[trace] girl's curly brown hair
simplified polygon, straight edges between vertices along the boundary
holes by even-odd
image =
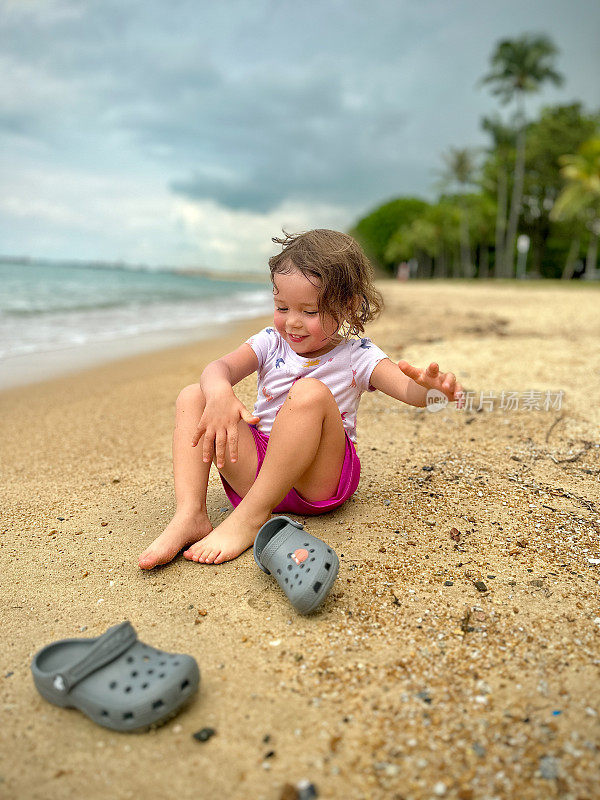
[[[318,308],[321,319],[327,314],[338,322],[341,334],[346,338],[363,333],[365,324],[375,319],[383,309],[383,298],[373,284],[373,272],[370,262],[355,239],[349,235],[329,229],[318,229],[298,234],[291,234],[282,229],[285,238],[272,238],[273,243],[282,244],[282,252],[269,258],[270,275],[274,286],[274,274],[287,273],[296,268],[319,289]]]

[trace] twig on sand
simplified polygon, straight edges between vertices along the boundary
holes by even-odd
[[[558,487],[542,486],[534,482],[528,483],[524,483],[520,477],[508,475],[508,479],[517,483],[518,487],[524,489],[532,489],[537,492],[546,492],[555,496],[559,496],[575,500],[582,504],[591,511],[596,514],[600,514],[600,509],[596,504],[591,501]]]
[[[548,442],[551,434],[555,426],[565,418],[565,414],[560,414],[552,424],[548,430],[545,437],[545,441]]]
[[[548,453],[547,454],[555,464],[558,464],[570,462],[571,463],[576,461],[592,447],[592,442],[586,440],[584,442],[584,446],[582,450],[576,454],[570,457],[562,459],[556,459],[552,454]]]

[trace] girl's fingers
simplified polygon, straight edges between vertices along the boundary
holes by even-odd
[[[439,372],[439,366],[436,362],[432,362],[427,369],[427,375],[432,378],[438,377],[437,376]]]
[[[444,376],[443,385],[443,391],[451,396],[452,396],[455,388],[456,382],[456,377],[453,373],[448,373]]]
[[[243,409],[241,416],[243,420],[249,424],[255,424],[259,421],[259,417],[257,417],[250,413],[247,409]]]
[[[196,447],[200,439],[205,432],[205,431],[204,427],[199,424],[192,438],[192,446]]]
[[[458,382],[455,387],[454,394],[454,399],[457,403],[457,408],[461,409],[464,405],[464,391],[462,386]]]
[[[416,381],[421,375],[421,370],[409,364],[407,361],[402,360],[397,363],[400,370],[409,377]]]
[[[227,429],[227,438],[229,447],[231,462],[233,463],[237,461],[238,453],[238,431],[237,426],[233,426]]]
[[[225,449],[227,437],[227,434],[225,430],[219,430],[216,435],[215,441],[216,451],[217,468],[220,469],[224,466],[225,458]]]
[[[203,461],[206,463],[210,462],[212,459],[214,436],[214,432],[207,430],[204,436],[203,455]]]

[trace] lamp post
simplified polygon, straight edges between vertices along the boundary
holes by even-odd
[[[518,254],[516,276],[519,279],[524,279],[526,276],[526,267],[527,257],[530,245],[530,237],[525,234],[520,234],[517,239],[517,246]]]

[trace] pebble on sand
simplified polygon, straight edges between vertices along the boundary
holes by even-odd
[[[212,736],[216,734],[216,730],[212,728],[207,727],[202,729],[198,731],[193,734],[193,738],[200,742],[205,742],[209,740]]]

